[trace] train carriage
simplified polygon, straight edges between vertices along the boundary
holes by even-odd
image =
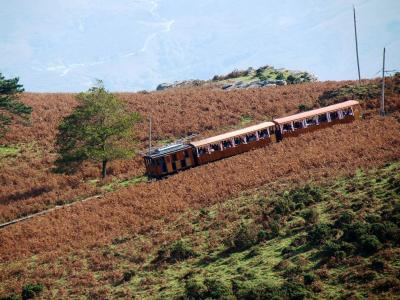
[[[344,102],[313,110],[300,113],[282,118],[278,118],[273,120],[276,125],[276,132],[277,140],[279,141],[285,138],[294,137],[300,134],[328,127],[340,123],[348,123],[360,118],[360,106],[358,101],[350,100]]]
[[[147,174],[154,177],[160,177],[180,171],[195,166],[195,159],[193,153],[192,146],[186,144],[180,143],[182,144],[175,144],[160,148],[152,151],[145,156],[144,155],[144,160]]]
[[[191,142],[191,144],[195,149],[195,155],[197,158],[197,163],[200,165],[228,157],[258,148],[264,147],[272,142],[276,142],[275,133],[275,124],[272,122],[264,122],[259,124],[212,137],[197,141]]]

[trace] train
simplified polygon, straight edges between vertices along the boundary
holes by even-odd
[[[345,123],[349,123],[361,118],[361,108],[359,102],[354,100],[349,100],[344,102],[283,117],[274,119],[270,122],[264,122],[254,125],[196,141],[184,142],[176,143],[151,150],[143,156],[147,176],[154,178],[161,178],[194,167],[210,163],[222,159],[243,153],[255,149],[265,147],[272,143],[280,142],[285,139],[295,137],[301,134],[317,130],[338,124]]]

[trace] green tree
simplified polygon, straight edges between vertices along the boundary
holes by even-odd
[[[134,154],[137,142],[133,128],[134,124],[140,120],[139,113],[127,113],[124,103],[111,93],[106,90],[100,80],[97,85],[86,92],[81,93],[76,97],[79,104],[70,115],[64,118],[59,126],[59,132],[56,139],[56,147],[60,155],[58,162],[59,166],[66,170],[70,170],[84,161],[88,160],[102,163],[102,168],[101,175],[103,179],[106,175],[106,171],[107,163],[113,160],[127,158]]]
[[[32,112],[32,108],[19,101],[18,98],[19,94],[24,91],[23,85],[19,84],[19,77],[7,79],[0,73],[0,137],[4,134],[7,129],[7,126],[11,124],[13,116],[20,117],[27,117]]]

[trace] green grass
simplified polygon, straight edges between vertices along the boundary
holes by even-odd
[[[6,157],[15,156],[20,152],[20,148],[16,146],[0,146],[0,158]]]
[[[146,176],[138,176],[129,179],[119,180],[115,180],[112,182],[108,184],[101,187],[102,190],[107,192],[111,192],[116,190],[120,188],[135,185],[143,182],[147,182],[148,181],[148,177]],[[92,180],[93,183],[97,183],[99,181],[96,181]]]
[[[260,194],[241,197],[199,212],[203,216],[200,221],[196,218],[183,215],[179,222],[188,222],[194,228],[193,233],[184,239],[193,244],[198,256],[184,261],[170,264],[164,264],[160,267],[154,266],[151,262],[154,256],[152,255],[132,280],[128,284],[131,291],[140,298],[173,299],[183,294],[185,290],[184,283],[188,278],[217,278],[224,282],[230,283],[236,280],[250,282],[255,285],[262,283],[274,286],[279,286],[285,282],[285,270],[280,270],[275,267],[286,260],[290,266],[298,266],[301,260],[301,273],[314,272],[321,267],[317,248],[301,246],[296,250],[295,254],[285,258],[281,251],[289,246],[295,239],[306,233],[306,227],[299,232],[293,234],[288,225],[300,220],[301,211],[292,211],[293,220],[282,227],[280,236],[270,240],[256,244],[247,250],[235,252],[226,252],[226,248],[222,243],[217,247],[210,247],[207,241],[209,236],[234,228],[236,223],[226,221],[219,227],[213,228],[220,213],[228,213],[236,214],[237,218],[251,223],[256,216],[248,212],[254,211],[259,204]],[[391,201],[400,201],[400,196],[390,190],[388,180],[400,172],[400,163],[394,163],[373,172],[358,171],[353,178],[340,178],[328,185],[317,187],[321,194],[321,201],[310,205],[319,212],[321,223],[333,223],[335,213],[349,208],[353,204],[365,200],[367,194],[374,199],[370,208],[361,208],[379,212],[380,208],[390,197]],[[336,298],[346,290],[346,285],[338,280],[341,275],[351,270],[352,266],[339,265],[330,269],[330,278],[322,280],[323,290],[314,295],[319,298]],[[400,267],[395,261],[388,264],[400,271]],[[366,295],[360,283],[359,291],[355,285],[356,292]],[[166,233],[176,230],[173,225],[165,229]],[[369,258],[363,258],[359,264],[367,264]],[[280,193],[275,196],[282,197],[288,193]],[[152,278],[147,285],[145,278]],[[341,202],[342,197],[345,201]]]

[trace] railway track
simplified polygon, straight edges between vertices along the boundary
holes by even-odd
[[[8,226],[28,220],[38,216],[45,215],[57,210],[67,207],[75,205],[79,203],[81,203],[86,202],[90,200],[102,198],[104,194],[96,194],[98,195],[91,196],[87,198],[77,201],[73,202],[63,205],[58,205],[52,208],[45,210],[23,217],[10,221],[0,224],[0,229],[4,228]]]

